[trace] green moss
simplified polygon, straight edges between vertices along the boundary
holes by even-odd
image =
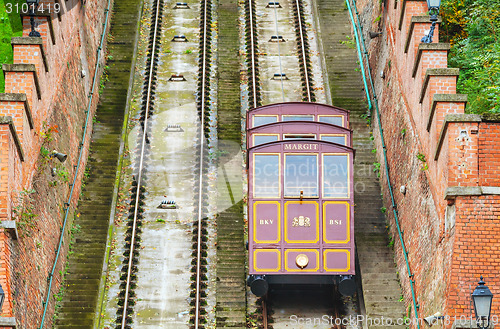
[[[26,2],[23,0],[0,0],[0,64],[13,62],[13,53],[11,43],[11,37],[22,36],[22,24],[20,16],[16,11],[14,6],[16,3],[21,4]],[[4,92],[5,85],[4,74],[2,70],[0,70],[0,92]]]

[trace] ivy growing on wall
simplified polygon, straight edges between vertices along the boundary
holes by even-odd
[[[449,61],[451,67],[461,68],[457,88],[458,93],[468,94],[467,113],[500,113],[500,0],[443,0],[441,13],[443,17],[443,23],[439,30],[441,39],[452,44]]]

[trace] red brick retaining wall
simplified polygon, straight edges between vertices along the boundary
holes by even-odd
[[[2,66],[5,72],[5,94],[0,94],[0,219],[4,228],[0,228],[0,281],[6,296],[0,319],[0,327],[11,328],[15,322],[18,328],[35,328],[39,326],[48,285],[47,278],[54,262],[64,214],[64,202],[68,199],[80,148],[84,148],[84,162],[87,156],[91,126],[84,144],[80,146],[97,55],[97,50],[102,32],[107,0],[86,1],[71,0],[59,2],[64,10],[59,17],[53,13],[52,17],[39,13],[35,20],[41,38],[28,37],[31,28],[29,16],[23,15],[23,37],[13,38],[14,64]],[[65,236],[52,294],[58,292],[67,252],[69,236]],[[67,162],[61,164],[47,154],[53,150],[68,154]],[[76,205],[80,191],[83,166],[75,187],[72,210]],[[51,297],[45,327],[51,327],[55,298]],[[91,118],[97,106],[98,95],[94,95],[90,110]],[[68,175],[69,180],[51,174],[53,168]],[[44,5],[54,5],[55,0],[43,0]],[[17,230],[10,228],[15,220]]]
[[[482,274],[494,294],[500,297],[500,279],[497,274],[500,255],[497,236],[500,229],[500,117],[465,114],[466,95],[456,95],[457,69],[448,67],[447,57],[450,46],[439,42],[439,28],[434,32],[433,44],[422,44],[420,40],[430,28],[426,0],[389,0],[382,3],[359,0],[357,6],[363,20],[372,69],[375,73],[376,93],[379,100],[391,178],[411,269],[415,277],[409,278],[396,230],[384,172],[381,179],[391,232],[395,239],[395,253],[404,293],[405,304],[414,312],[411,300],[410,279],[414,279],[420,318],[439,312],[452,317],[446,328],[463,328],[453,320],[463,315],[470,316],[470,286],[473,290]],[[377,122],[373,119],[375,141],[381,151]],[[500,299],[495,298],[492,312],[500,315]],[[371,40],[368,36],[368,32],[383,31],[382,36]],[[405,186],[406,194],[398,192],[401,186]],[[383,163],[382,152],[378,152],[379,162]],[[384,79],[379,73],[384,71]]]

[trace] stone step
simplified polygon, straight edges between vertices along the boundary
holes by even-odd
[[[111,31],[116,41],[124,41],[129,44],[125,47],[118,47],[111,45],[108,49],[115,58],[123,58],[122,62],[108,62],[109,68],[108,74],[112,82],[107,85],[101,96],[97,111],[97,121],[94,125],[92,151],[88,161],[89,173],[79,206],[80,219],[74,222],[80,226],[80,232],[74,234],[76,238],[72,248],[73,254],[69,255],[68,272],[65,276],[66,293],[63,297],[55,325],[56,329],[92,329],[97,299],[97,292],[100,280],[108,227],[110,208],[116,173],[116,168],[125,105],[131,66],[133,42],[135,38],[131,37],[136,31],[136,23],[138,18],[137,5],[140,0],[125,0],[115,4],[115,12],[111,26]],[[115,54],[118,49],[124,51],[123,56]]]

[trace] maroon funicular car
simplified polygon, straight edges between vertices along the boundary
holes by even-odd
[[[353,184],[353,162],[352,135],[348,127],[349,115],[346,110],[322,104],[308,103],[281,103],[261,107],[250,110],[247,115],[248,175],[249,257],[249,273],[248,282],[253,293],[259,296],[266,295],[269,284],[338,284],[339,290],[343,295],[352,295],[356,288],[353,276],[355,272],[354,251]]]

